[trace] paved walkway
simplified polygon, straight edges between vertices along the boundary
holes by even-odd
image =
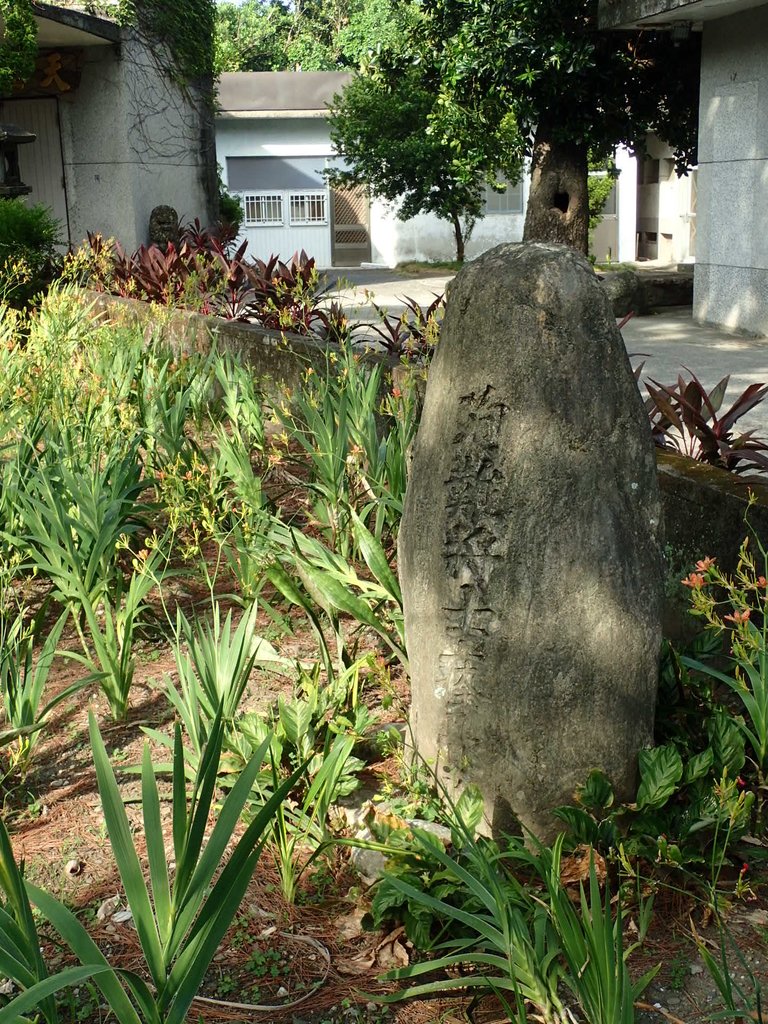
[[[665,384],[675,382],[678,373],[686,367],[693,371],[706,387],[712,387],[729,373],[731,378],[724,406],[736,399],[749,384],[768,382],[768,338],[756,339],[733,334],[721,329],[693,324],[690,307],[675,307],[652,315],[632,318],[622,332],[629,353],[645,360],[643,375]],[[400,314],[404,309],[402,298],[407,296],[427,306],[436,294],[442,293],[453,274],[438,274],[412,278],[387,270],[334,271],[341,277],[341,287],[335,295],[359,320],[376,319],[366,292],[373,294],[374,301],[391,313]],[[739,423],[745,428],[754,428],[768,438],[768,399]]]

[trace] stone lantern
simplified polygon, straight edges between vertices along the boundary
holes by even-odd
[[[32,187],[22,183],[19,166],[18,146],[36,141],[36,135],[12,124],[0,124],[0,198],[12,198],[31,193]]]

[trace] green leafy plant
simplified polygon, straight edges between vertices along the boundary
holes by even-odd
[[[660,969],[658,964],[633,983],[628,970],[627,958],[644,937],[650,918],[652,904],[647,903],[641,908],[640,941],[624,950],[623,917],[620,899],[613,914],[610,889],[606,883],[604,898],[601,894],[594,862],[590,861],[588,897],[580,884],[580,914],[576,911],[561,882],[560,871],[562,840],[561,836],[550,851],[542,847],[537,854],[545,870],[550,918],[558,937],[567,967],[563,980],[572,993],[590,1024],[634,1024],[634,1003]]]
[[[22,992],[0,1011],[0,1024],[13,1021],[55,991],[92,976],[120,1024],[182,1024],[220,942],[234,918],[260,856],[268,828],[281,801],[300,776],[301,768],[282,784],[259,809],[226,858],[239,819],[265,752],[259,751],[225,799],[206,843],[207,824],[214,800],[223,734],[221,716],[216,719],[188,798],[181,733],[177,726],[174,744],[172,798],[172,837],[175,868],[171,879],[163,836],[158,783],[147,745],[142,762],[142,808],[150,880],[145,879],[119,789],[95,720],[90,716],[90,733],[98,784],[110,842],[136,928],[150,984],[134,971],[112,970],[79,921],[55,899],[29,883],[25,889],[43,915],[70,946],[83,965],[40,981],[40,967]],[[19,882],[18,870],[2,857],[12,884]]]
[[[97,681],[107,699],[113,719],[120,720],[127,715],[129,696],[135,670],[133,642],[136,631],[147,609],[146,599],[157,583],[166,558],[158,546],[149,551],[144,551],[144,557],[134,558],[134,570],[126,586],[121,575],[117,578],[113,594],[105,594],[95,602],[83,588],[79,593],[79,603],[88,631],[87,635],[77,614],[73,619],[85,653],[67,652],[67,656],[86,667],[90,673],[86,681]]]
[[[760,783],[764,783],[768,769],[768,626],[766,622],[765,607],[768,590],[768,554],[757,537],[755,542],[762,564],[759,572],[747,538],[742,546],[736,571],[733,577],[723,573],[712,558],[702,560],[684,582],[690,589],[693,614],[703,618],[711,631],[727,635],[730,642],[732,674],[723,672],[711,664],[684,656],[682,661],[689,668],[700,672],[725,685],[739,701],[746,718],[733,718],[751,749],[753,763]]]
[[[303,874],[332,841],[326,825],[330,808],[334,800],[338,798],[342,778],[349,775],[354,738],[338,734],[327,747],[315,768],[314,775],[301,801],[288,806],[284,804],[277,810],[271,835],[277,863],[282,894],[290,904],[296,901],[299,882]],[[273,784],[276,788],[280,779],[273,765]]]
[[[56,246],[60,240],[60,224],[53,219],[48,208],[40,204],[30,206],[20,199],[4,199],[0,205],[0,293],[5,295],[5,301],[14,306],[23,307],[51,281],[56,260]],[[21,276],[14,271],[14,267],[23,269]]]
[[[23,607],[12,617],[4,611],[0,611],[0,689],[7,729],[0,734],[0,747],[12,743],[10,762],[13,769],[23,771],[29,761],[40,730],[45,727],[48,717],[55,708],[84,686],[82,680],[64,688],[44,704],[43,696],[47,680],[68,614],[62,613],[42,642],[42,627],[48,607],[45,602],[36,618],[27,624],[26,617],[27,609]]]
[[[374,899],[374,912],[379,915],[406,902],[412,930],[421,948],[431,948],[434,957],[387,974],[389,980],[412,981],[437,971],[448,972],[449,977],[420,983],[381,999],[386,1002],[456,990],[493,992],[518,1006],[517,1022],[526,1020],[522,1003],[531,1003],[538,1018],[556,1024],[573,1020],[560,992],[564,985],[570,990],[587,1020],[601,1024],[633,1024],[635,1000],[654,977],[657,967],[632,983],[626,961],[642,939],[650,921],[651,903],[641,906],[638,943],[624,948],[623,913],[619,901],[614,916],[609,886],[602,895],[594,863],[590,864],[588,891],[581,887],[579,909],[575,908],[561,882],[562,835],[549,848],[531,838],[528,849],[519,839],[507,839],[503,849],[488,841],[477,840],[459,808],[454,808],[452,819],[453,854],[448,852],[438,837],[414,827],[404,857],[420,855],[425,859],[409,873],[400,872],[395,855]],[[526,885],[516,877],[522,868],[531,879]],[[471,804],[475,818],[481,805],[475,797]],[[390,841],[380,849],[394,852]],[[536,887],[543,884],[543,896]]]
[[[576,843],[588,844],[606,853],[620,848],[624,856],[679,867],[708,864],[713,881],[717,878],[732,846],[750,829],[754,795],[739,784],[739,773],[744,762],[744,747],[737,724],[724,714],[718,712],[707,722],[709,747],[684,759],[678,748],[672,743],[641,751],[639,766],[640,779],[636,803],[617,805],[611,784],[600,771],[592,772],[584,785],[576,788],[575,804],[557,808],[554,813],[567,826],[569,839]]]
[[[0,97],[9,95],[17,81],[22,81],[32,74],[37,50],[37,29],[30,0],[0,0],[0,10],[5,22],[3,38],[0,42]]]
[[[37,470],[17,497],[21,522],[20,532],[31,564],[54,584],[56,596],[77,613],[85,598],[94,607],[119,584],[121,573],[116,558],[128,538],[147,525],[144,518],[148,508],[138,500],[149,484],[142,476],[142,466],[136,440],[127,454],[115,449],[103,459],[80,460],[75,439],[65,434],[57,441],[50,439],[37,463]]]
[[[373,579],[360,575],[352,564],[317,540],[276,523],[270,535],[274,542],[275,560],[266,568],[266,575],[283,597],[303,610],[313,627],[329,679],[354,661],[354,651],[350,651],[340,617],[345,615],[376,633],[389,651],[407,668],[400,586],[390,566],[384,549],[353,510],[347,512],[351,530]],[[337,655],[336,668],[326,641],[319,611],[331,626],[336,641]]]
[[[762,987],[752,968],[728,929],[716,906],[714,911],[718,934],[717,953],[716,957],[691,922],[692,934],[700,956],[723,1001],[723,1011],[718,1014],[718,1018],[738,1020],[745,1018],[762,1019]],[[737,969],[733,963],[733,956],[740,962]],[[739,981],[748,981],[747,986]]]
[[[193,753],[199,758],[208,739],[212,724],[220,713],[225,731],[225,743],[231,740],[242,699],[255,667],[275,671],[285,671],[291,664],[280,657],[272,645],[255,633],[259,607],[255,602],[233,630],[231,610],[223,621],[220,603],[214,601],[210,623],[189,620],[179,608],[177,615],[174,652],[178,677],[178,688],[168,679],[166,692],[181,721],[192,744]],[[146,729],[147,733],[163,745],[169,746],[167,738],[156,730]]]

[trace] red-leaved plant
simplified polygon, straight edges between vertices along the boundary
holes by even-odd
[[[371,328],[389,354],[412,361],[428,361],[434,352],[439,336],[440,324],[445,308],[445,296],[435,294],[434,300],[426,308],[422,308],[417,301],[406,296],[403,300],[405,308],[402,314],[397,317],[388,313],[375,303],[371,303],[379,317],[379,323]],[[365,339],[360,339],[357,344],[366,344]]]
[[[732,405],[722,410],[730,375],[725,377],[709,392],[693,372],[685,368],[690,377],[687,381],[681,374],[674,385],[663,385],[649,378],[645,383],[648,395],[646,402],[654,441],[659,447],[676,451],[694,459],[738,473],[757,470],[768,471],[768,440],[756,435],[754,430],[738,432],[734,429],[737,421],[763,401],[768,391],[768,385],[759,382],[749,385]]]

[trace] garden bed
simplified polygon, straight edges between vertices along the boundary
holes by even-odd
[[[206,320],[173,311],[174,327],[141,306],[155,333],[151,347],[132,303],[113,299],[95,321],[81,294],[53,293],[23,332],[9,315],[2,322],[5,363],[0,385],[4,454],[0,517],[4,728],[22,731],[2,746],[5,826],[28,879],[73,910],[113,967],[149,978],[137,917],[127,915],[125,869],[115,824],[125,803],[125,843],[135,844],[141,875],[157,880],[160,858],[175,878],[181,871],[173,821],[179,798],[168,769],[176,724],[186,752],[177,765],[190,793],[212,736],[221,739],[210,825],[222,816],[246,771],[259,770],[245,793],[246,819],[235,826],[209,883],[225,877],[234,846],[273,789],[291,785],[282,820],[274,809],[267,845],[194,994],[189,1019],[335,1022],[394,1019],[411,1024],[463,1019],[469,1002],[450,992],[461,969],[427,961],[437,936],[468,937],[451,912],[480,913],[472,878],[495,877],[501,897],[487,913],[499,921],[518,897],[527,914],[550,907],[545,878],[524,862],[525,846],[511,839],[509,854],[465,834],[431,787],[429,772],[409,766],[398,738],[408,702],[407,664],[394,553],[418,404],[406,374],[391,388],[381,363],[366,363],[341,347],[331,374],[306,351],[290,354],[291,400],[276,389],[263,393],[239,353],[209,345]],[[649,1019],[699,1021],[717,1005],[690,934],[690,919],[714,956],[724,922],[745,959],[730,951],[732,970],[764,980],[765,838],[746,801],[761,798],[760,753],[744,742],[739,694],[667,660],[662,679],[658,747],[648,757],[661,777],[643,806],[614,807],[595,779],[579,804],[581,836],[571,828],[556,878],[577,902],[579,881],[589,882],[589,836],[604,885],[591,911],[620,891],[627,912],[618,939],[629,945],[642,929],[644,900],[656,896],[652,927],[631,959],[633,978],[661,962]],[[370,889],[355,869],[350,844],[364,828],[388,849],[396,881]],[[389,1009],[371,1000],[407,983],[379,980],[385,971],[429,962],[430,998]],[[58,1004],[60,1020],[95,1024],[107,1015],[95,978],[82,978]],[[13,709],[9,695],[45,662],[40,650],[53,634],[55,654],[35,707]],[[40,941],[50,973],[78,962],[45,913],[38,918]],[[152,779],[136,775],[145,742],[158,769],[157,822],[150,829]],[[688,565],[690,591],[701,601],[717,570]],[[503,1008],[490,997],[472,1012],[474,1021],[503,1020]],[[577,1021],[599,1023],[562,984],[560,992]],[[732,639],[749,635],[749,618],[736,603],[737,625],[720,624]],[[44,706],[83,679],[86,684],[44,713]],[[120,788],[109,798],[107,754]],[[232,704],[218,717],[211,693]],[[280,745],[259,746],[269,727]],[[438,817],[444,831],[419,827]],[[747,599],[758,592],[757,569]]]

